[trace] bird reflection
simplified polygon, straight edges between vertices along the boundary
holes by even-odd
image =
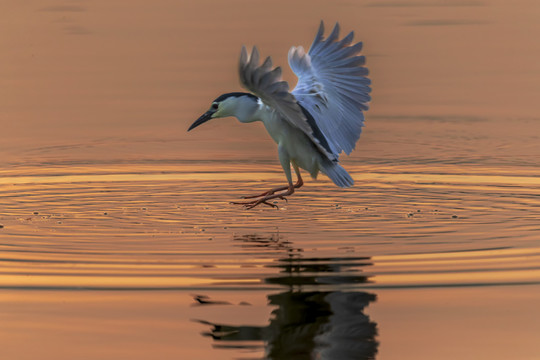
[[[279,276],[264,279],[266,283],[283,285],[288,290],[268,296],[269,304],[275,306],[267,326],[236,326],[205,321],[198,321],[210,327],[203,335],[213,338],[214,347],[247,350],[264,349],[266,359],[375,359],[378,347],[378,343],[375,338],[377,334],[377,325],[364,313],[364,309],[372,302],[376,301],[376,295],[366,292],[345,290],[345,285],[369,282],[369,277],[362,274],[360,268],[371,265],[369,257],[315,258],[303,258],[301,249],[294,248],[292,244],[281,240],[279,236],[263,237],[256,235],[245,235],[235,237],[242,248],[255,249],[265,248],[270,251],[276,251],[282,255],[273,267],[280,269]]]

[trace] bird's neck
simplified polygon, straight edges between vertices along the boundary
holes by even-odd
[[[259,113],[260,106],[257,98],[249,97],[238,97],[236,101],[234,108],[234,115],[240,122],[244,123],[248,123],[261,120]]]

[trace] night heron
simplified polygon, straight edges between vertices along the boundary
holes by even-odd
[[[188,131],[212,119],[233,116],[243,123],[262,121],[268,132],[278,146],[279,159],[288,181],[288,185],[271,189],[258,195],[243,197],[255,200],[244,202],[233,202],[249,208],[262,204],[278,207],[269,200],[284,199],[304,184],[298,168],[306,170],[315,179],[320,170],[341,188],[353,186],[353,179],[339,163],[339,153],[351,154],[360,135],[364,120],[363,111],[368,109],[367,103],[370,99],[370,83],[364,57],[358,55],[362,47],[361,42],[351,45],[354,35],[353,31],[339,41],[339,24],[337,23],[329,36],[324,40],[324,25],[322,21],[308,53],[300,46],[291,48],[288,54],[289,64],[299,80],[293,91],[289,92],[288,82],[281,80],[281,67],[273,68],[270,56],[260,65],[259,51],[254,47],[249,57],[245,47],[242,47],[239,64],[239,73],[241,84],[252,93],[235,92],[223,94],[213,101],[209,110],[191,125]],[[293,184],[291,172],[291,163],[297,175],[297,182]]]

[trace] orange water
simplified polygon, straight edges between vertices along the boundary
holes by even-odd
[[[0,78],[5,85],[0,91],[0,343],[1,359],[252,359],[256,358],[289,359],[317,358],[340,359],[539,359],[540,316],[537,309],[540,298],[540,121],[537,110],[540,81],[538,3],[533,1],[431,1],[420,1],[249,3],[240,1],[218,2],[133,1],[128,5],[105,1],[52,3],[34,1],[0,6],[3,14],[10,14],[0,38]],[[285,65],[288,46],[310,43],[321,17],[329,24],[337,19],[364,41],[374,89],[367,125],[354,154],[342,161],[357,183],[348,190],[335,188],[323,175],[317,182],[306,178],[306,185],[276,209],[261,207],[248,211],[228,203],[284,183],[275,148],[261,126],[239,124],[234,120],[215,120],[188,134],[184,131],[219,93],[237,90],[236,63],[241,44],[257,44],[263,54],[273,54],[275,62]]]

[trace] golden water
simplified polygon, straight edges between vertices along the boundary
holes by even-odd
[[[0,354],[2,359],[252,359],[256,358],[289,359],[534,359],[540,357],[540,220],[540,121],[536,99],[540,92],[537,2],[451,1],[409,2],[215,2],[133,1],[128,5],[105,1],[52,3],[34,1],[0,6],[9,17],[2,35],[0,112]],[[275,147],[260,126],[241,125],[233,120],[215,120],[188,134],[184,131],[219,93],[238,90],[235,65],[241,44],[257,44],[263,54],[273,54],[275,62],[285,65],[289,45],[309,44],[320,19],[340,20],[345,30],[354,29],[364,45],[375,88],[367,126],[354,154],[342,161],[357,183],[352,189],[337,189],[326,178],[306,179],[306,185],[275,210],[265,206],[248,211],[229,203],[283,183],[284,177],[276,159]]]

